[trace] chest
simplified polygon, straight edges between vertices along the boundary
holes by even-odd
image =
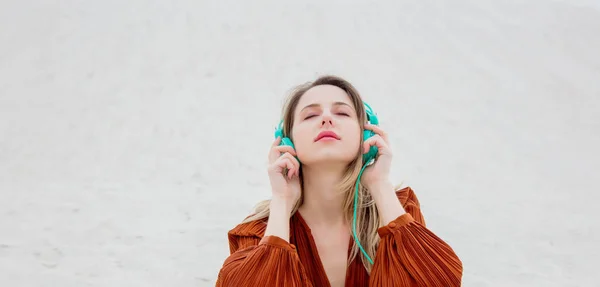
[[[315,243],[321,263],[329,281],[332,287],[344,286],[346,278],[348,259],[348,252],[350,236],[347,230],[333,231],[321,231],[313,232],[314,243]]]

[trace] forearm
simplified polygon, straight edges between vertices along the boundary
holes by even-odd
[[[270,212],[268,221],[264,236],[270,236],[270,235],[279,237],[289,242],[290,227],[289,224],[290,215],[293,205],[286,200],[274,196],[270,203]]]
[[[395,193],[393,185],[389,182],[381,182],[368,187],[369,191],[373,197],[377,206],[379,213],[384,225],[387,224],[402,215],[406,213],[396,194]]]

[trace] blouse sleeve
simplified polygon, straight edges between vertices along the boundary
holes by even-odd
[[[423,216],[421,212],[419,203],[412,189],[408,187],[396,192],[396,193],[406,212],[378,230],[381,240],[375,258],[370,277],[370,286],[414,286],[441,287],[460,286],[462,278],[462,263],[451,247],[432,232],[426,228]]]
[[[228,233],[230,250],[230,256],[225,260],[217,278],[216,287],[235,286],[235,287],[276,286],[292,287],[301,286],[311,286],[307,279],[294,245],[277,236],[269,236],[263,237],[265,226],[258,223],[252,223],[239,225]]]

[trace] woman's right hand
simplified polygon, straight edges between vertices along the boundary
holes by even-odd
[[[279,136],[272,144],[269,154],[269,160],[268,173],[272,190],[273,199],[279,201],[285,201],[287,208],[292,208],[300,197],[301,191],[299,175],[300,169],[300,164],[296,158],[296,151],[290,146],[279,146],[281,139]]]

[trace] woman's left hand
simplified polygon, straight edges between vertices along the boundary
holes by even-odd
[[[383,184],[389,184],[389,179],[390,169],[392,161],[392,151],[389,145],[389,141],[387,133],[377,126],[370,124],[365,124],[365,128],[374,132],[375,135],[363,142],[363,154],[368,152],[371,146],[375,145],[378,149],[378,153],[373,164],[372,164],[364,169],[361,181],[363,185],[365,185],[369,191],[373,187]]]

